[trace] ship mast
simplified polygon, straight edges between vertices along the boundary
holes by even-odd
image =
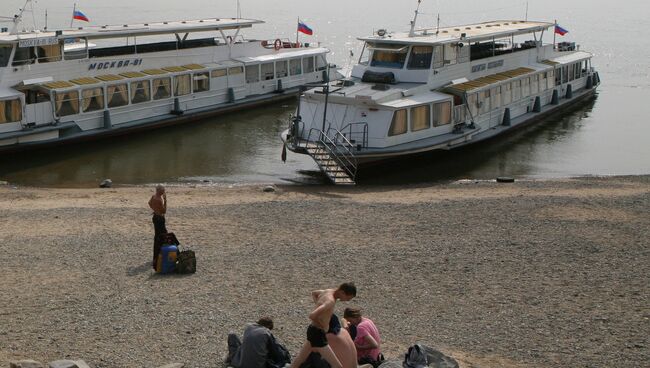
[[[415,11],[414,18],[411,22],[411,26],[409,34],[409,37],[413,37],[415,35],[414,30],[415,32],[415,27],[418,14],[419,7],[421,3],[421,0],[418,0],[418,5]]]

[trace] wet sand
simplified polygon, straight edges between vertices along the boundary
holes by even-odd
[[[641,367],[650,362],[650,247],[650,176],[531,181],[502,184],[491,182],[460,182],[430,186],[365,187],[297,186],[279,187],[275,193],[263,193],[260,187],[168,187],[169,208],[166,225],[184,244],[197,252],[197,274],[164,276],[154,274],[150,266],[153,227],[146,203],[153,187],[129,187],[106,189],[47,189],[0,186],[0,251],[4,257],[0,269],[0,368],[12,360],[29,358],[45,362],[62,358],[83,359],[95,367],[155,367],[171,362],[183,362],[188,367],[219,367],[226,352],[226,334],[266,314],[275,319],[275,334],[295,355],[302,344],[311,306],[309,291],[351,280],[359,287],[358,299],[336,306],[340,314],[346,305],[361,306],[381,331],[385,356],[395,358],[416,341],[435,347],[456,358],[463,367]]]

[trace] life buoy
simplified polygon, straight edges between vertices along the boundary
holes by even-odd
[[[274,42],[274,48],[276,51],[281,49],[282,47],[282,41],[280,39],[276,39]]]
[[[232,44],[233,43],[233,39],[232,36],[228,36],[226,37],[227,41],[228,44]]]

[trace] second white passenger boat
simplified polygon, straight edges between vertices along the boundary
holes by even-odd
[[[556,23],[514,20],[504,20],[450,27],[415,29],[416,15],[409,32],[395,33],[380,30],[370,37],[360,38],[364,43],[364,51],[358,64],[354,66],[350,77],[304,93],[288,130],[281,134],[287,148],[295,152],[310,155],[330,180],[337,184],[354,184],[359,167],[369,163],[405,158],[412,155],[438,150],[449,150],[491,138],[574,104],[580,100],[593,95],[600,79],[591,62],[592,54],[581,50],[573,43],[543,43],[543,37],[547,31],[555,32]]]
[[[262,40],[246,40],[239,31],[264,22],[259,20],[234,18],[208,18],[197,20],[83,27],[56,31],[22,30],[20,14],[12,28],[0,29],[0,151],[16,150],[126,133],[205,117],[211,114],[245,108],[294,96],[304,84],[322,82],[326,77],[327,49],[278,39]]]

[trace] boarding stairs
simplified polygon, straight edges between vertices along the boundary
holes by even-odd
[[[316,128],[311,128],[307,141],[302,144],[308,154],[312,157],[322,171],[334,185],[355,185],[358,162],[353,153],[353,144],[339,131],[334,129],[334,134],[331,136]]]

